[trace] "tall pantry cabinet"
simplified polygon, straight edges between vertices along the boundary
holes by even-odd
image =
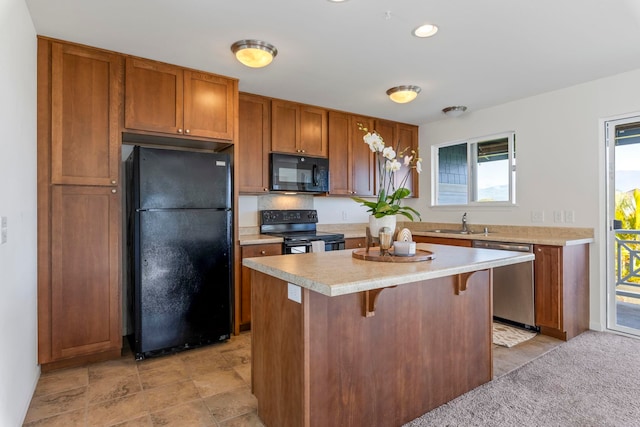
[[[123,57],[114,53],[72,44],[62,43],[40,37],[38,41],[38,342],[39,362],[44,370],[67,366],[81,360],[87,361],[117,357],[121,350],[120,268],[121,236],[121,203],[119,175],[123,88]]]

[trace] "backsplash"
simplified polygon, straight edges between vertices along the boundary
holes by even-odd
[[[273,194],[258,196],[258,210],[280,210],[303,209],[314,209],[314,201],[312,195],[295,195]]]

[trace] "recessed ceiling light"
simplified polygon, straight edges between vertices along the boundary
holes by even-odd
[[[430,37],[436,34],[438,30],[438,26],[431,24],[426,24],[418,27],[413,31],[413,35],[417,37],[423,38]]]
[[[386,91],[391,100],[397,103],[407,103],[415,99],[422,88],[412,85],[406,85],[404,86],[399,86],[391,88]]]
[[[333,2],[337,3],[349,1],[347,0],[328,0],[329,2]]]
[[[246,66],[254,68],[260,68],[269,65],[277,54],[277,49],[269,43],[258,40],[240,40],[231,45],[231,50],[239,61]]]

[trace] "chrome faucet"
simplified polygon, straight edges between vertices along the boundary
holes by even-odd
[[[464,232],[468,232],[467,219],[467,213],[465,212],[462,217],[462,231]]]

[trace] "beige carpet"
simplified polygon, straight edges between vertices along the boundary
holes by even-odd
[[[405,427],[477,426],[498,427],[640,427],[640,406],[637,399],[640,394],[640,370],[638,366],[640,351],[640,340],[602,332],[587,331],[534,360],[435,409],[405,425]]]
[[[512,347],[536,336],[536,332],[529,331],[519,328],[514,327],[493,321],[493,342],[494,344],[506,347]]]

